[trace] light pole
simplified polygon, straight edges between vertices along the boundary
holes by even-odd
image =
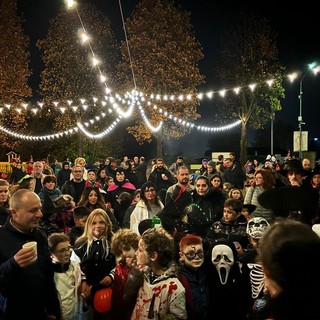
[[[299,83],[300,83],[299,88],[299,97],[298,95],[299,101],[299,114],[298,118],[299,138],[299,158],[302,159],[302,125],[304,125],[302,114],[303,92],[303,81],[307,74],[311,71],[313,71],[316,75],[319,71],[319,67],[317,67],[317,62],[313,62],[309,64],[308,63],[308,68],[302,76]],[[293,80],[296,76],[296,74],[293,74],[288,76]]]

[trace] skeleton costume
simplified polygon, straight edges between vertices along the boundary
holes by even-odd
[[[267,305],[268,296],[265,291],[264,282],[264,276],[263,269],[261,263],[257,259],[258,253],[254,247],[251,245],[247,249],[245,255],[239,259],[243,265],[243,272],[248,274],[250,279],[252,303],[252,308],[248,316],[249,319],[264,319],[268,316],[269,312]],[[248,221],[247,227],[246,231],[249,237],[250,237],[256,241],[260,239],[263,235],[266,230],[269,226],[268,222],[265,218],[259,217],[254,217]]]

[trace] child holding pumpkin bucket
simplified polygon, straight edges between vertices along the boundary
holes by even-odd
[[[114,269],[116,265],[114,254],[111,251],[111,240],[113,235],[112,228],[112,224],[108,215],[103,209],[98,208],[92,211],[89,215],[85,225],[83,234],[76,240],[74,247],[74,251],[79,258],[81,269],[85,274],[88,285],[91,286],[91,295],[94,312],[94,320],[107,319],[110,307],[110,289],[106,289],[112,285],[114,276]],[[109,301],[103,303],[104,299]]]

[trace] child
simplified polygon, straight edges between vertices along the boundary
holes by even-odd
[[[179,247],[180,264],[178,273],[178,277],[186,291],[186,303],[188,319],[197,319],[201,320],[206,318],[207,310],[209,302],[209,291],[206,273],[203,269],[204,256],[203,243],[202,237],[190,234],[185,236],[180,240]]]
[[[67,234],[68,238],[69,236],[71,246],[74,246],[76,239],[82,235],[86,221],[90,213],[90,209],[86,207],[82,206],[79,206],[74,209],[73,216],[74,224],[75,224]]]
[[[123,223],[123,228],[130,228],[130,218],[131,214],[133,211],[137,203],[140,201],[141,197],[141,189],[136,189],[133,194],[133,198],[132,202],[128,208],[127,209],[124,216]]]
[[[137,265],[145,266],[144,271],[145,279],[144,277],[143,285],[139,290],[138,295],[131,319],[133,320],[158,319],[165,317],[172,319],[187,319],[185,294],[185,290],[179,279],[175,277],[176,271],[174,265],[175,250],[174,243],[172,236],[161,227],[155,227],[145,231],[142,235],[138,245],[138,250],[136,251]]]
[[[229,192],[228,196],[229,198],[238,199],[242,201],[242,204],[244,200],[244,196],[242,190],[238,188],[231,188],[231,190]]]
[[[115,257],[110,249],[112,236],[113,236],[111,221],[107,213],[103,209],[97,208],[92,211],[89,215],[85,225],[83,234],[76,240],[74,247],[74,251],[80,260],[81,269],[85,274],[87,283],[91,286],[91,297],[94,302],[94,297],[97,291],[104,288],[109,287],[112,285],[114,274],[113,270],[116,266]],[[94,307],[94,320],[102,319],[108,314],[105,312],[101,313]]]
[[[115,270],[113,285],[112,298],[111,306],[113,307],[111,311],[113,320],[130,320],[133,309],[134,308],[135,300],[129,301],[124,298],[124,289],[131,269],[135,260],[135,251],[137,250],[138,246],[139,237],[136,233],[129,229],[120,229],[113,235],[111,245],[111,250],[116,257],[117,264]]]
[[[241,213],[243,205],[239,199],[234,199],[230,198],[224,201],[223,218],[213,223],[207,235],[206,240],[207,244],[212,243],[217,239],[223,238],[231,240],[233,242],[239,242],[235,244],[237,249],[238,243],[245,249],[248,244],[248,239],[246,231],[247,222],[245,217]]]
[[[251,204],[244,204],[242,208],[241,214],[245,217],[247,221],[251,219],[252,217],[251,218],[251,213],[255,211],[256,207],[255,205]]]
[[[84,284],[82,286],[82,281],[85,277],[81,271],[79,263],[70,260],[72,249],[68,237],[62,233],[54,233],[49,236],[48,240],[49,250],[51,254],[52,262],[54,273],[54,279],[59,298],[62,316],[61,318],[65,320],[73,320],[76,312],[77,312],[80,295],[87,299],[90,293],[90,288]]]

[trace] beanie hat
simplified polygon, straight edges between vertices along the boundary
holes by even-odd
[[[210,160],[207,164],[208,166],[215,167],[215,165],[216,165],[214,161]]]

